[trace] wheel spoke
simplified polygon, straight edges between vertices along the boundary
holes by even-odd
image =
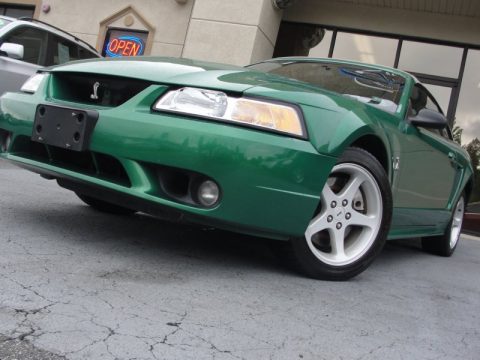
[[[375,228],[378,224],[378,219],[376,216],[372,215],[365,215],[359,212],[355,211],[351,212],[351,217],[349,221],[349,225],[354,225],[371,228],[371,229]]]
[[[305,234],[308,239],[309,239],[315,234],[319,232],[328,228],[330,224],[327,221],[327,214],[325,213],[321,213],[312,220],[309,225]]]
[[[338,193],[338,197],[346,199],[350,202],[352,201],[359,190],[361,185],[365,182],[366,178],[359,174],[354,174],[356,175],[352,175],[350,179],[339,194]]]
[[[324,203],[324,206],[329,206],[329,205],[332,201],[336,201],[338,200],[338,196],[334,193],[328,184],[325,184],[324,188],[323,189],[321,197]]]
[[[346,256],[345,255],[345,242],[344,244],[345,238],[345,228],[343,227],[340,229],[331,229],[330,232],[330,240],[332,249],[332,253],[338,261],[339,260],[344,260]]]

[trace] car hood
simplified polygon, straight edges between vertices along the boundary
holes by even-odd
[[[49,68],[44,70],[53,73],[64,72],[89,74],[87,76],[104,75],[142,80],[154,83],[184,86],[200,87],[230,92],[243,93],[254,96],[263,96],[322,108],[337,112],[342,108],[350,108],[357,103],[331,92],[298,80],[236,66],[185,59],[158,57],[137,57],[134,58],[96,59],[73,62],[67,64]]]
[[[157,57],[137,57],[132,58],[98,59],[74,62],[46,69],[50,72],[64,72],[87,73],[94,75],[108,75],[148,81],[155,83],[195,86],[200,86],[228,91],[235,91],[242,92],[254,86],[262,85],[271,81],[272,75],[236,66],[184,59]]]

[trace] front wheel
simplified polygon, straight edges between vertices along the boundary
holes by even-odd
[[[291,239],[291,245],[292,255],[298,269],[310,277],[327,280],[346,280],[355,276],[365,270],[379,254],[384,246],[390,225],[392,210],[392,198],[390,186],[384,169],[375,157],[365,150],[357,148],[348,148],[331,172],[322,192],[320,208],[307,227],[304,237]]]
[[[451,219],[444,234],[440,236],[422,238],[422,247],[424,250],[437,255],[448,257],[452,255],[456,248],[459,240],[463,223],[465,208],[465,199],[463,195],[461,195],[457,202]]]

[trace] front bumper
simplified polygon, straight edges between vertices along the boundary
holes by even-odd
[[[38,95],[6,93],[0,100],[0,129],[12,133],[12,141],[7,151],[1,152],[0,156],[36,172],[58,179],[61,185],[76,191],[83,191],[115,203],[123,204],[130,203],[136,209],[156,214],[156,208],[179,214],[181,218],[213,226],[256,235],[285,239],[303,234],[319,203],[319,196],[336,158],[319,154],[310,142],[270,133],[223,124],[168,114],[152,113],[149,107],[153,98],[160,92],[160,86],[152,86],[119,107],[99,110],[99,118],[91,138],[90,151],[96,154],[105,155],[117,160],[128,177],[128,182],[115,181],[96,172],[85,172],[69,165],[68,153],[61,163],[30,154],[16,145],[30,140],[36,107],[40,103],[53,102]],[[220,203],[212,209],[203,208],[179,201],[161,192],[158,178],[152,170],[152,166],[168,167],[202,174],[216,181],[221,186],[222,196]],[[81,107],[77,104],[63,103],[58,105]]]

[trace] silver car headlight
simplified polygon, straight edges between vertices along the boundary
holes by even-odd
[[[43,79],[48,75],[43,73],[37,73],[39,74],[35,74],[32,76],[22,85],[21,90],[23,92],[34,94],[38,89]]]
[[[196,88],[185,87],[178,90],[169,91],[156,102],[153,107],[154,110],[175,112],[209,118],[209,119],[262,128],[280,132],[303,138],[307,137],[301,116],[298,110],[293,106],[281,103],[277,103],[248,98],[237,98],[229,96],[223,92]]]

